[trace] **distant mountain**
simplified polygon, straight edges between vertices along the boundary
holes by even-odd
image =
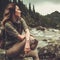
[[[45,16],[50,16],[51,18],[51,16],[55,17],[59,17],[60,13],[60,12],[56,11],[54,12],[53,12],[50,14],[49,14]]]
[[[60,12],[56,11],[52,13],[45,16],[46,17],[48,17],[46,18],[51,20],[51,25],[57,27],[55,28],[60,27]]]
[[[60,18],[60,13],[57,11],[54,12],[46,16],[47,17],[54,20],[59,20]]]

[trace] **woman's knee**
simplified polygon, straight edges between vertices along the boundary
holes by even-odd
[[[28,54],[28,56],[35,57],[39,56],[38,55],[38,52],[35,50],[31,50]]]
[[[38,52],[36,51],[34,51],[33,57],[36,58],[38,58]]]

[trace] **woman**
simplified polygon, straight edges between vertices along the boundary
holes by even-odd
[[[7,40],[6,38],[7,43],[6,41],[6,47],[9,47],[7,48],[6,49],[6,55],[10,57],[13,57],[19,55],[21,53],[21,49],[23,53],[24,52],[26,56],[31,56],[35,59],[33,60],[39,60],[38,55],[37,51],[36,53],[34,49],[33,51],[32,48],[30,46],[31,42],[31,38],[34,39],[33,37],[30,37],[30,33],[27,25],[23,18],[21,16],[21,12],[17,4],[13,3],[9,3],[11,4],[8,4],[5,10],[2,23],[5,28],[6,36]],[[26,33],[22,35],[23,29],[25,32]],[[33,44],[32,47],[34,47]],[[37,44],[37,43],[36,42],[36,44]]]

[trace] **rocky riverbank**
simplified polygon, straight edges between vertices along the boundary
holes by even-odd
[[[31,33],[37,38],[39,42],[37,47],[39,56],[40,58],[40,60],[60,60],[60,30],[56,29],[50,29],[52,28],[47,29],[44,31],[38,30],[34,28],[34,29],[31,30]]]

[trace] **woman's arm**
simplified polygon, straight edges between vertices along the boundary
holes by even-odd
[[[30,50],[30,38],[29,40],[30,36],[30,33],[27,25],[24,19],[23,18],[21,19],[22,23],[25,33],[26,38],[25,36],[26,41],[25,46],[25,50],[24,48],[25,53],[28,53]]]
[[[30,34],[28,27],[24,19],[22,17],[21,19],[21,23],[22,21],[23,28],[25,32],[26,38],[26,40],[29,40]]]
[[[19,40],[23,40],[25,36],[19,34],[17,30],[11,25],[13,24],[7,23],[5,25],[5,29],[7,33],[11,36],[18,38]]]
[[[29,41],[30,34],[29,29],[26,29],[25,32],[26,36],[26,40]]]
[[[26,36],[26,40],[25,49],[24,48],[25,53],[28,53],[30,50],[30,41],[29,37],[30,39],[30,34],[29,29],[26,29],[25,32]]]

